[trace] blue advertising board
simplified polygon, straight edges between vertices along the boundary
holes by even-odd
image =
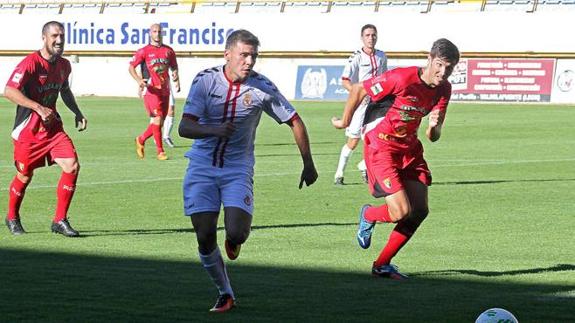
[[[336,66],[332,65],[302,65],[298,66],[296,83],[295,100],[334,101],[346,101],[349,92],[341,86],[341,76],[344,66],[340,65]]]

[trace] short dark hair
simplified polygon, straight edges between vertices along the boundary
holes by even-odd
[[[48,31],[48,29],[52,26],[57,26],[62,29],[64,29],[64,25],[61,23],[57,21],[50,21],[46,23],[45,23],[42,29],[42,34],[45,35]]]
[[[232,32],[228,37],[226,41],[225,48],[226,50],[230,49],[234,46],[239,42],[253,46],[257,49],[260,44],[259,39],[255,35],[248,31],[243,29],[241,29]]]
[[[376,29],[375,25],[371,24],[368,24],[364,25],[361,29],[361,34],[363,37],[363,32],[367,29],[374,29],[377,34],[377,27]]]
[[[438,57],[446,60],[454,64],[458,63],[460,58],[460,54],[458,48],[449,40],[444,38],[440,38],[433,43],[430,53],[429,53],[432,58]]]

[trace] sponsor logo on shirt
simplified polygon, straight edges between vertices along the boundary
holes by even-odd
[[[373,85],[370,89],[375,96],[383,91],[383,88],[380,83],[377,83]]]
[[[19,83],[22,78],[23,74],[21,73],[15,73],[13,76],[11,81],[15,83]]]

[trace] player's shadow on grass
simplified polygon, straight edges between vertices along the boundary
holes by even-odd
[[[2,321],[81,322],[204,322],[208,321],[249,322],[360,322],[375,321],[398,322],[473,322],[479,313],[490,307],[504,307],[510,310],[522,321],[543,322],[572,321],[574,300],[569,296],[574,286],[531,282],[512,282],[494,277],[467,279],[464,275],[451,277],[438,275],[420,276],[401,282],[372,277],[368,268],[361,272],[337,271],[312,265],[308,259],[302,266],[299,259],[293,259],[293,263],[284,267],[248,264],[241,258],[233,262],[226,260],[239,305],[234,311],[223,315],[209,314],[208,310],[213,304],[217,292],[198,261],[195,251],[190,249],[189,260],[140,259],[128,257],[108,257],[86,254],[73,254],[73,240],[67,241],[66,252],[47,252],[24,250],[0,249],[0,275],[4,278],[0,287],[0,310]],[[157,256],[162,255],[162,250],[157,250]],[[350,264],[351,269],[361,265]]]
[[[520,180],[481,180],[463,181],[441,182],[434,182],[433,185],[472,185],[489,184],[510,183],[533,182],[537,183],[546,182],[558,182],[575,181],[575,179],[522,179]]]
[[[294,146],[298,145],[294,142],[287,142],[283,143],[257,143],[257,146]],[[312,144],[315,146],[322,145],[331,145],[339,143],[339,141],[333,141],[315,142],[315,140]]]
[[[191,233],[195,233],[195,232],[190,223],[190,228],[157,229],[140,229],[118,230],[82,230],[81,237],[95,237],[129,235],[159,235],[168,234]],[[256,225],[251,227],[252,231],[256,230],[260,230],[280,228],[299,228],[306,227],[351,226],[357,225],[357,223],[341,223],[328,222],[324,223],[313,223],[291,224],[265,225]],[[219,226],[217,230],[219,231],[223,231],[224,227]]]
[[[554,266],[548,267],[536,268],[520,270],[500,271],[486,271],[472,270],[460,269],[456,270],[434,271],[429,271],[419,275],[454,275],[463,274],[479,276],[486,277],[511,276],[515,275],[534,274],[548,272],[554,272],[575,271],[575,265],[571,264],[559,264]]]

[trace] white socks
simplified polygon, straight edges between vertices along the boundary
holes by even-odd
[[[366,171],[367,169],[366,164],[364,159],[362,159],[357,165],[358,170],[362,171]]]
[[[352,154],[354,152],[346,145],[348,144],[344,144],[341,151],[337,169],[335,174],[335,178],[342,177],[343,177],[344,171],[346,167],[348,160]]]
[[[200,252],[199,255],[200,259],[203,266],[205,268],[218,290],[220,295],[225,294],[230,294],[234,298],[235,298],[227,273],[225,264],[221,255],[219,247],[217,247],[211,254],[207,255],[202,255]]]
[[[169,138],[173,127],[173,117],[171,116],[167,116],[164,121],[163,128],[163,138]]]

